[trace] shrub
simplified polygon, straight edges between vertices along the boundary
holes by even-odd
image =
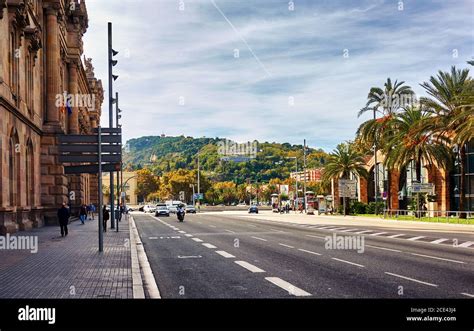
[[[367,212],[367,204],[357,201],[353,201],[351,204],[350,209],[350,213],[353,214],[366,214]]]
[[[378,213],[378,214],[382,214],[385,207],[385,206],[384,202],[371,202],[367,205],[366,212],[368,214],[375,214],[376,208]]]

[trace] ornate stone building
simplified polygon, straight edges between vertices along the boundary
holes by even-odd
[[[56,211],[63,202],[68,202],[68,191],[76,191],[76,198],[73,202],[73,207],[90,202],[97,203],[97,176],[87,175],[66,176],[62,165],[58,163],[58,134],[86,134],[99,124],[103,94],[102,81],[95,79],[91,59],[82,59],[83,51],[82,37],[89,26],[85,0],[0,0],[0,217],[0,234],[10,233],[48,224],[56,224]]]

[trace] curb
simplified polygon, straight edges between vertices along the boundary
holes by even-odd
[[[134,220],[133,216],[129,214],[130,241],[131,247],[132,274],[133,298],[138,298],[142,299],[145,298],[145,290],[151,299],[161,299],[161,297],[156,281],[149,263]],[[143,279],[142,276],[142,271],[143,273]]]

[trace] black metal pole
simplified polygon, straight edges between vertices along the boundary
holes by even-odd
[[[374,134],[374,184],[374,190],[375,210],[375,214],[378,215],[378,185],[379,183],[378,178],[377,151],[377,136],[378,135]],[[376,121],[376,110],[374,107],[373,116],[374,121]]]
[[[120,170],[118,170],[117,173],[117,201],[118,215],[116,215],[117,219],[116,226],[116,230],[118,233],[119,229],[119,221],[121,216],[120,203]],[[119,125],[119,105],[118,92],[115,93],[116,117],[116,126],[118,129]]]
[[[113,53],[112,55],[112,23],[108,21],[108,64],[109,68],[108,83],[109,107],[109,128],[113,128],[113,98],[112,96],[113,92],[113,88],[112,83],[113,85],[112,69],[113,65],[112,60]],[[111,218],[111,229],[114,229],[115,218],[114,201],[114,173],[113,170],[110,174],[110,194]]]
[[[101,137],[101,127],[99,124],[98,129],[98,163],[99,167],[98,174],[98,183],[99,205],[98,212],[99,216],[98,218],[99,224],[98,223],[99,232],[99,252],[103,252],[103,203],[102,180],[102,159],[101,155],[102,151],[101,144],[102,144]]]

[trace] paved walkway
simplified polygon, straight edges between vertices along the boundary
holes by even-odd
[[[36,254],[29,250],[0,249],[0,298],[133,298],[130,239],[130,230],[128,220],[124,217],[119,224],[119,232],[108,228],[104,236],[104,249],[103,253],[98,252],[98,220],[88,220],[84,226],[78,220],[69,225],[69,235],[63,238],[60,234],[59,227],[51,226],[16,233],[17,238],[29,236],[38,242]]]

